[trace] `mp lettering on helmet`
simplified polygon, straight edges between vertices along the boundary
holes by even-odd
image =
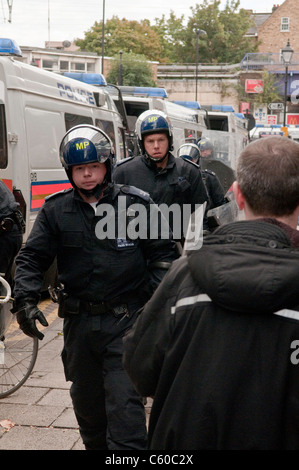
[[[88,147],[89,146],[89,142],[87,141],[83,141],[85,142],[76,143],[76,150],[82,150]]]
[[[158,118],[158,116],[153,116],[148,118],[148,122],[153,123],[151,122],[155,122]]]

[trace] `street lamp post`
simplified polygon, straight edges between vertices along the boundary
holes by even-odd
[[[288,39],[286,46],[281,51],[282,58],[285,66],[285,78],[284,99],[284,108],[283,123],[283,127],[286,127],[286,111],[287,95],[287,91],[288,71],[288,67],[291,63],[292,56],[294,51],[293,50],[290,45],[290,41]]]
[[[195,89],[195,100],[197,103],[198,87],[198,71],[199,53],[199,35],[207,34],[206,31],[198,29],[196,29],[196,64]]]
[[[121,86],[122,86],[123,77],[122,62],[122,56],[123,52],[121,51],[119,51],[119,56],[120,58],[119,63],[118,80],[118,85]]]
[[[101,73],[104,74],[104,48],[105,30],[105,0],[103,0],[103,6],[102,23],[102,52],[101,69]]]

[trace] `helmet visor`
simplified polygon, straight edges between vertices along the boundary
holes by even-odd
[[[138,118],[136,122],[135,131],[140,141],[145,134],[164,132],[171,136],[172,136],[172,126],[168,116],[162,111],[157,111],[149,110],[142,113]]]
[[[60,147],[60,158],[62,163],[65,168],[72,166],[96,162],[104,163],[113,153],[112,145],[110,140],[107,135],[97,128],[84,126],[77,126],[69,131],[62,140]]]
[[[186,144],[182,146],[178,149],[177,157],[178,156],[179,157],[186,158],[192,160],[197,160],[199,157],[199,151],[198,147],[194,144]]]

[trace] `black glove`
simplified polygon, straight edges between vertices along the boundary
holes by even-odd
[[[48,323],[44,315],[40,309],[39,309],[34,301],[30,299],[26,299],[15,309],[16,313],[17,320],[21,330],[29,337],[36,337],[41,340],[43,339],[44,335],[37,329],[36,324],[37,319],[44,326],[48,326]]]

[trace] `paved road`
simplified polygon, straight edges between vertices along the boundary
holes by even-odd
[[[62,325],[62,320],[57,317],[57,305],[48,300],[43,300],[40,305],[49,323],[49,327],[41,329],[45,335],[44,339],[39,342],[39,350],[37,360],[32,374],[23,386],[12,395],[0,400],[0,450],[84,450],[75,418],[69,393],[70,383],[65,381],[62,363],[60,355],[63,346]],[[146,406],[147,416],[149,416],[150,400]],[[5,425],[12,426],[9,428],[1,426],[1,422]]]

